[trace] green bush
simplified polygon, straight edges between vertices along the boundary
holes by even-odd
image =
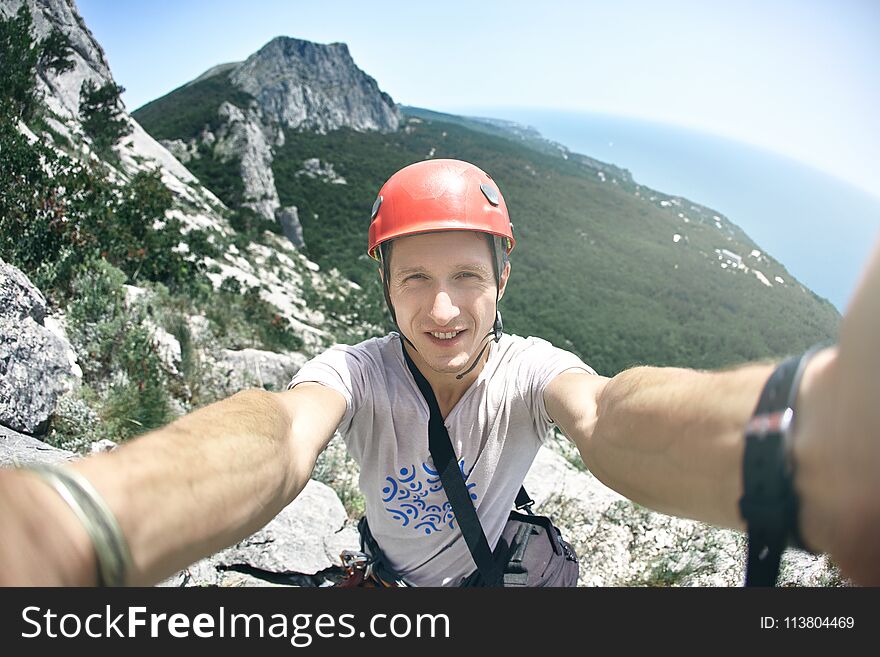
[[[96,260],[89,266],[81,268],[71,286],[71,300],[66,309],[69,326],[69,336],[79,357],[86,380],[99,380],[107,378],[111,372],[118,343],[130,318],[125,306],[125,287],[126,277],[124,273],[103,260]]]
[[[89,267],[82,268],[73,283],[71,300],[67,308],[68,333],[84,375],[84,382],[96,390],[98,399],[95,405],[101,420],[98,435],[118,442],[145,431],[164,425],[173,418],[168,390],[169,381],[153,340],[149,308],[135,300],[126,301],[124,286],[126,274],[103,260],[97,260]]]
[[[246,108],[255,99],[246,93],[235,88],[229,80],[229,75],[219,74],[194,83],[187,84],[135,110],[132,115],[142,126],[158,139],[172,139],[179,138],[186,141],[199,136],[204,129],[215,130],[219,127],[220,121],[218,110],[223,101],[229,101],[241,108]]]
[[[38,45],[41,49],[40,58],[37,65],[38,69],[42,72],[51,70],[58,74],[73,70],[75,66],[72,59],[73,51],[71,44],[67,36],[62,33],[58,29],[53,27],[51,33]]]
[[[53,414],[50,419],[49,429],[44,441],[53,446],[80,454],[87,454],[90,450],[91,442],[95,441],[99,432],[100,420],[98,414],[93,406],[96,398],[93,391],[87,386],[82,386],[76,391],[66,393],[59,398]]]
[[[232,278],[226,278],[222,282],[211,302],[204,307],[205,314],[214,327],[217,335],[223,336],[228,347],[232,349],[254,348],[278,352],[299,351],[303,346],[302,339],[291,330],[288,320],[277,311],[272,305],[261,298],[257,287],[243,288],[239,282]]]
[[[196,156],[187,163],[187,168],[228,207],[238,209],[244,200],[244,185],[241,175],[241,157],[218,158],[214,156],[213,150],[204,144],[200,144]]]
[[[180,376],[178,380],[172,380],[170,390],[175,397],[195,406],[200,405],[201,399],[202,378],[208,374],[204,365],[201,355],[201,349],[208,346],[199,344],[190,328],[186,313],[173,308],[174,301],[165,306],[165,317],[162,323],[164,329],[176,338],[180,346],[181,356],[178,368]]]
[[[38,143],[31,144],[10,122],[0,121],[0,257],[22,269],[46,294],[58,293],[66,297],[76,269],[101,257],[123,271],[131,282],[149,280],[163,283],[174,289],[187,290],[198,284],[201,275],[200,258],[217,252],[203,231],[192,230],[184,239],[180,219],[165,217],[173,202],[172,195],[162,183],[159,171],[137,173],[127,184],[115,185],[108,181],[103,170],[97,166],[75,161]],[[189,247],[189,255],[177,251],[176,246],[185,239]]]
[[[280,223],[274,220],[269,220],[247,207],[240,207],[231,213],[229,220],[231,226],[237,233],[235,240],[237,247],[245,249],[251,242],[261,242],[265,231],[280,235],[283,231]]]
[[[100,414],[103,424],[101,433],[118,442],[165,425],[173,419],[167,387],[167,378],[148,327],[143,324],[129,323],[120,337],[118,356],[115,371],[124,374],[115,378],[104,398]]]
[[[102,255],[122,269],[133,283],[143,280],[159,282],[175,289],[184,286],[198,275],[198,266],[175,249],[182,238],[182,225],[179,219],[166,217],[166,212],[173,206],[172,194],[162,182],[160,172],[156,170],[151,172],[138,172],[121,191],[121,197],[115,208],[111,222],[102,227]],[[199,231],[191,231],[190,252],[202,255],[193,249],[208,245],[207,241],[198,242]]]

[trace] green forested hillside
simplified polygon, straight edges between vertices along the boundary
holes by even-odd
[[[217,111],[224,100],[244,108],[252,99],[249,95],[235,88],[228,79],[228,75],[216,75],[183,86],[143,106],[136,111],[136,116],[141,124],[152,126],[151,135],[157,139],[182,139],[186,141],[199,135],[205,127],[215,130],[219,122]]]
[[[634,364],[676,365],[706,368],[792,353],[835,336],[839,315],[831,304],[803,288],[775,260],[749,256],[756,247],[735,225],[703,208],[604,173],[584,162],[502,136],[501,131],[473,129],[466,119],[407,115],[405,127],[392,134],[360,133],[345,128],[325,135],[288,130],[284,146],[276,149],[273,170],[282,205],[297,205],[309,256],[324,267],[336,267],[381,303],[375,264],[365,255],[369,210],[381,184],[397,169],[426,157],[464,159],[479,165],[496,179],[510,209],[517,245],[512,257],[512,281],[502,305],[506,330],[523,335],[538,335],[575,352],[602,373],[610,375]],[[185,106],[183,92],[164,97],[162,113],[135,112],[135,116],[154,136],[187,138],[193,134],[191,116],[186,131],[173,135],[177,102]],[[297,174],[308,157],[330,163],[348,184],[340,185]],[[203,151],[206,162],[195,163],[203,183],[223,197],[225,183],[210,178],[210,153]],[[761,282],[754,272],[736,268],[720,250],[738,254],[749,269],[758,269],[772,288]],[[240,199],[227,194],[224,200],[235,205]],[[213,120],[206,113],[203,125]]]

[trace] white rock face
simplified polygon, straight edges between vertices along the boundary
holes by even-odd
[[[308,129],[322,133],[344,127],[360,130],[396,131],[401,121],[400,114],[391,98],[380,90],[375,80],[356,66],[345,44],[337,43],[326,45],[279,36],[249,58],[229,77],[236,86],[256,98],[266,118],[290,128]]]
[[[240,169],[245,191],[245,205],[267,219],[274,220],[276,211],[280,206],[272,167],[273,155],[257,110],[251,109],[243,110],[228,102],[224,102],[217,111],[224,121],[223,126],[218,133],[214,151],[222,159],[241,157]]]
[[[763,273],[757,270],[753,270],[753,272],[758,279],[763,284],[768,287],[774,287]]]
[[[65,325],[65,319],[61,313],[57,317],[47,316],[43,323],[44,327],[61,341],[71,368],[71,373],[78,379],[82,379],[83,373],[77,361],[77,357],[67,336]]]
[[[165,147],[154,139],[133,119],[129,117],[132,133],[122,141],[117,151],[123,164],[129,172],[133,172],[158,168],[163,183],[180,198],[185,201],[189,209],[187,214],[193,214],[193,208],[198,208],[203,212],[218,216],[210,222],[211,227],[218,231],[225,222],[219,218],[218,213],[223,206],[219,199],[211,192],[202,186],[194,175]],[[185,225],[194,223],[184,220]]]
[[[149,321],[145,321],[145,324],[152,332],[153,339],[156,345],[158,355],[160,359],[169,371],[176,374],[181,361],[181,345],[175,336]]]
[[[333,184],[347,184],[345,178],[337,174],[332,163],[327,163],[323,162],[317,158],[310,158],[303,161],[303,167],[295,173],[295,177],[304,176],[314,179],[319,179],[325,182]]]

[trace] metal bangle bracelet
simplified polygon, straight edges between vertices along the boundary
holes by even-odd
[[[39,476],[54,489],[71,508],[82,524],[91,539],[95,551],[97,566],[97,586],[117,587],[126,585],[126,580],[132,564],[130,552],[118,522],[106,502],[86,478],[71,469],[60,466],[41,464],[27,466],[21,469],[28,470]]]

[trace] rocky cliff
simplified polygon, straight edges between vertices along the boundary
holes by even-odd
[[[280,222],[286,235],[297,248],[303,245],[297,205],[281,205],[272,167],[276,149],[284,146],[286,130],[307,131],[321,134],[345,128],[361,132],[395,132],[401,123],[401,114],[391,98],[379,89],[378,84],[355,64],[345,44],[319,44],[287,37],[277,37],[243,62],[216,66],[183,87],[137,110],[134,115],[143,119],[168,148],[184,161],[210,159],[236,167],[243,188],[240,198],[226,200],[250,210],[267,220]],[[189,135],[157,125],[180,109],[178,101],[188,104],[185,98],[198,98],[201,103],[207,95],[215,99],[200,122],[189,126]],[[305,156],[301,172],[309,174],[308,161],[316,159]],[[335,179],[336,184],[345,184],[344,179]]]
[[[400,114],[390,96],[380,90],[375,80],[356,66],[345,43],[323,45],[288,37],[279,37],[272,40],[230,73],[230,79],[234,85],[254,98],[264,120],[290,128],[310,130],[321,133],[346,127],[359,131],[396,131],[400,121]]]
[[[95,185],[113,195],[125,195],[130,180],[155,171],[170,194],[170,206],[161,216],[144,215],[154,231],[175,230],[175,251],[190,255],[197,266],[186,290],[173,292],[145,275],[134,281],[107,262],[99,247],[93,260],[72,259],[81,266],[56,270],[77,280],[51,275],[41,278],[49,286],[39,290],[19,267],[0,259],[0,466],[75,459],[90,452],[113,449],[112,441],[96,439],[110,431],[114,409],[123,411],[125,424],[152,428],[137,419],[144,383],[121,369],[121,353],[141,371],[157,358],[161,403],[174,415],[249,387],[280,390],[309,356],[337,340],[335,332],[349,323],[322,313],[321,297],[326,294],[342,305],[356,287],[309,261],[282,236],[267,232],[251,243],[229,226],[229,209],[209,191],[178,160],[117,106],[130,131],[101,154],[83,127],[80,104],[82,84],[115,84],[102,50],[77,13],[72,0],[27,0],[33,45],[57,28],[71,44],[71,68],[61,73],[40,72],[32,82],[41,102],[34,122],[17,122],[17,138],[10,137],[12,148],[45,147],[46,186],[52,187],[52,173],[75,162],[90,162],[82,178],[66,178],[73,186],[45,189],[57,226],[112,233],[113,214],[100,204],[88,205]],[[220,574],[236,567],[272,568],[307,578],[337,564],[341,547],[354,547],[342,503],[327,486],[313,481],[295,506],[255,538],[218,557],[216,574],[196,581],[203,584],[219,583]],[[253,328],[264,322],[252,313],[259,310],[272,331],[301,346],[294,349],[263,350]],[[20,180],[19,162],[4,140],[0,155],[5,180]],[[0,0],[0,19],[15,17],[23,2]],[[2,249],[18,237],[19,223],[3,224]],[[268,562],[267,542],[296,546]],[[27,212],[45,212],[44,206],[15,211],[29,232],[35,224]],[[126,389],[135,390],[136,405],[125,410],[117,404]],[[234,327],[229,303],[240,303],[247,298]],[[56,262],[42,261],[35,269],[52,272]],[[332,168],[315,166],[314,175],[333,175]],[[192,290],[207,299],[207,305],[190,297]],[[88,232],[88,240],[102,240],[101,232]],[[259,558],[248,556],[247,544],[260,553]],[[297,554],[293,562],[286,562],[291,549]],[[213,297],[224,294],[222,307]],[[210,247],[196,251],[195,242]]]

